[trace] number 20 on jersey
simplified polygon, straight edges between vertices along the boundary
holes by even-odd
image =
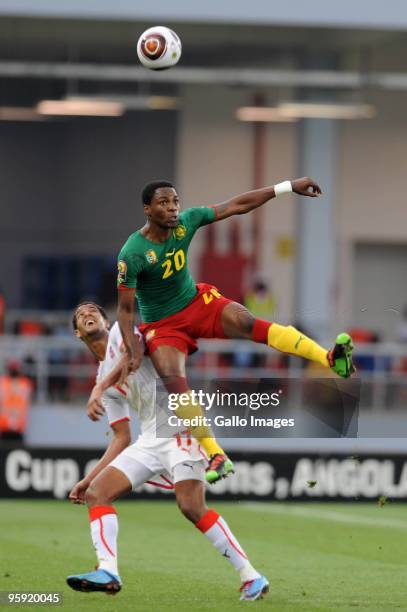
[[[163,274],[162,279],[166,279],[171,276],[174,272],[174,267],[176,271],[180,271],[185,265],[185,255],[184,250],[180,249],[175,252],[172,258],[166,259],[161,265],[164,270]]]

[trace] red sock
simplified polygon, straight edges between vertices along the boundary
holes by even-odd
[[[252,336],[252,340],[257,343],[268,344],[268,332],[270,327],[273,323],[257,318],[256,318],[253,325]]]
[[[171,376],[163,378],[164,387],[165,386],[168,393],[175,393],[179,394],[189,392],[190,390],[186,377],[176,376]]]
[[[100,518],[107,514],[118,514],[113,506],[106,506],[100,505],[102,506],[95,506],[91,508],[88,509],[89,514],[89,518],[91,522]]]
[[[203,534],[215,524],[219,517],[219,514],[214,510],[210,509],[208,509],[206,513],[195,525]]]

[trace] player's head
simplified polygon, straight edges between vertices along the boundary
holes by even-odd
[[[99,305],[91,301],[82,301],[75,309],[72,318],[72,323],[75,334],[79,339],[86,341],[100,338],[101,336],[105,335],[110,325],[108,317],[104,309]]]
[[[180,204],[178,195],[174,186],[171,182],[164,180],[149,182],[144,188],[142,192],[142,200],[145,213],[149,221],[163,229],[171,229],[177,226],[179,221]]]

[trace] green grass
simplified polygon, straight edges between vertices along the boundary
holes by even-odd
[[[256,567],[272,580],[271,596],[253,604],[238,601],[239,576],[201,534],[181,516],[173,502],[124,502],[116,504],[120,520],[119,559],[124,588],[116,597],[96,593],[84,594],[72,591],[64,582],[67,574],[93,570],[95,558],[90,539],[87,513],[84,508],[57,501],[7,501],[0,501],[0,590],[64,592],[64,611],[95,611],[195,612],[207,610],[226,612],[252,604],[262,610],[285,611],[303,611],[407,610],[406,587],[407,555],[407,505],[389,504],[382,508],[374,504],[244,504],[213,504],[227,520]]]

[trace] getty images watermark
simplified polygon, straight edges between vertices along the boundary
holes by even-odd
[[[309,378],[304,376],[299,378],[270,378],[197,380],[195,388],[189,392],[168,394],[163,386],[157,388],[156,432],[158,437],[172,437],[180,427],[191,429],[206,427],[213,430],[213,434],[220,437],[243,438],[304,437],[309,438],[344,437],[358,437],[358,412],[360,393],[360,383],[359,379]]]
[[[200,406],[202,410],[209,411],[213,408],[223,411],[212,417],[201,415],[190,418],[180,418],[176,415],[171,415],[168,419],[168,424],[172,427],[200,427],[205,426],[228,427],[270,427],[276,429],[295,426],[295,418],[269,417],[260,417],[255,414],[225,414],[225,409],[239,409],[246,413],[260,409],[275,408],[279,406],[283,392],[281,389],[275,392],[224,392],[218,389],[213,392],[207,392],[201,389],[179,394],[174,393],[168,394],[168,408],[172,411],[179,411],[192,405]]]

